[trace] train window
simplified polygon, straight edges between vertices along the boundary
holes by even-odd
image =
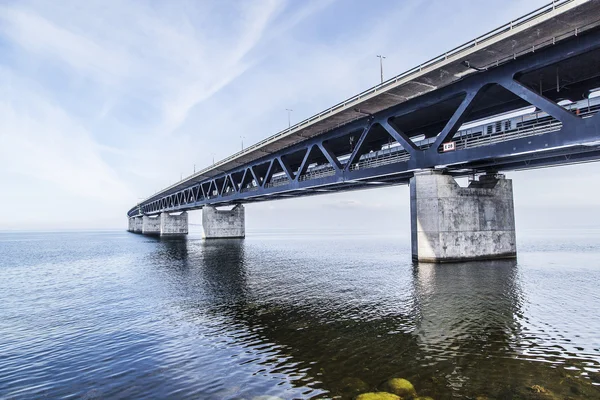
[[[501,121],[497,121],[495,125],[495,132],[500,132],[502,129],[502,123]]]
[[[511,128],[511,121],[509,120],[507,121],[505,121],[504,130],[510,130]]]
[[[488,125],[486,128],[486,134],[491,135],[493,132],[493,127],[492,125]]]

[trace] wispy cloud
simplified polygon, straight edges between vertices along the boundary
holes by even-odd
[[[219,135],[215,131],[198,134],[202,127],[181,129],[196,106],[209,100],[265,56],[256,49],[273,38],[274,25],[280,35],[317,9],[316,2],[308,2],[286,14],[286,4],[275,0],[232,4],[222,2],[148,3],[121,3],[64,1],[60,7],[37,1],[14,3],[0,5],[0,42],[8,52],[0,58],[2,74],[0,137],[0,171],[10,183],[22,180],[50,184],[51,192],[43,194],[49,207],[68,209],[78,202],[91,200],[109,202],[119,199],[133,203],[136,198],[173,181],[177,171],[189,170],[191,161],[202,148],[207,135]],[[67,192],[73,204],[63,203]],[[61,204],[53,204],[52,197],[62,199]]]
[[[9,71],[0,68],[0,84],[2,88],[0,100],[0,173],[17,175],[26,180],[51,182],[57,191],[62,189],[78,199],[94,198],[109,202],[122,197],[131,197],[131,192],[115,171],[102,160],[98,146],[86,129],[74,121],[61,109],[47,101],[43,92],[36,90],[35,86],[24,82]],[[51,201],[52,193],[35,192],[32,184],[35,200],[39,201],[41,197]],[[8,101],[21,98],[27,101]]]

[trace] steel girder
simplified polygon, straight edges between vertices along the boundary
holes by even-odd
[[[160,195],[136,206],[129,211],[128,216],[182,211],[201,208],[205,205],[218,206],[373,187],[379,185],[406,184],[415,170],[444,167],[454,175],[467,175],[477,171],[522,169],[576,162],[592,161],[600,159],[600,147],[581,146],[586,143],[600,141],[600,114],[584,119],[576,115],[518,81],[515,77],[600,48],[600,30],[590,33],[514,60],[491,69],[474,73],[451,85],[425,94],[372,115],[368,114],[363,118],[271,154],[210,179],[202,180],[176,192]],[[449,152],[439,152],[440,145],[450,140],[465,121],[474,103],[492,85],[498,85],[559,121],[563,125],[557,131]],[[462,96],[461,102],[429,148],[420,148],[393,122],[394,118],[409,114],[454,98]],[[408,155],[404,160],[370,168],[353,169],[352,165],[359,157],[364,142],[375,128],[382,129],[405,149]],[[358,138],[348,159],[341,162],[328,145],[332,140],[346,136],[354,132]],[[327,174],[305,180],[311,154],[320,153],[329,163]],[[304,153],[299,167],[293,169],[288,161],[290,154]],[[277,171],[281,174],[276,185],[270,180]]]

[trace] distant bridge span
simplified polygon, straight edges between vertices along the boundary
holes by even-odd
[[[208,207],[219,216],[214,207],[406,183],[428,171],[427,177],[419,178],[429,186],[444,185],[439,177],[486,175],[486,182],[474,184],[473,189],[481,192],[476,196],[488,196],[491,181],[503,180],[496,172],[600,160],[600,92],[595,91],[600,87],[600,0],[565,0],[554,2],[439,56],[239,152],[149,197],[129,210],[130,230],[136,231],[136,218],[194,210]],[[417,233],[425,212],[415,205],[413,210],[413,257],[422,260],[438,260],[444,258],[438,255],[420,257]],[[237,207],[237,214],[228,214],[230,226],[238,225],[243,212]],[[410,189],[415,204],[420,192],[418,179]],[[206,236],[244,236],[235,231]],[[459,249],[457,254],[445,257],[449,260],[466,258]],[[506,257],[517,254],[514,248],[499,252]],[[506,218],[513,219],[512,236],[514,240],[514,214]],[[512,187],[510,187],[510,206],[512,214]],[[421,244],[434,239],[427,237],[420,240]],[[212,221],[207,211],[206,226]],[[494,230],[487,221],[485,230]]]

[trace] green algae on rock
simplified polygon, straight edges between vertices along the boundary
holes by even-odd
[[[403,400],[402,398],[394,394],[385,392],[371,392],[367,393],[364,393],[357,396],[355,400]]]
[[[358,378],[352,377],[347,377],[341,380],[341,389],[342,393],[347,394],[358,394],[362,392],[365,392],[369,390],[369,385],[365,382]]]
[[[402,397],[404,399],[410,399],[417,396],[416,390],[415,389],[411,382],[405,379],[401,378],[393,378],[388,380],[385,384],[385,388],[390,392]]]

